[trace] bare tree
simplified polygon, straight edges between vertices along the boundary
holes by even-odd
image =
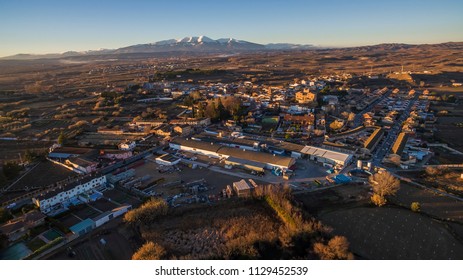
[[[350,122],[354,121],[356,114],[352,112],[350,112],[348,116],[348,121]]]
[[[350,260],[354,258],[352,253],[349,250],[349,243],[346,237],[342,236],[335,236],[325,245],[324,243],[318,242],[314,244],[314,252],[323,260]]]
[[[380,206],[384,205],[386,202],[385,196],[395,195],[400,188],[400,180],[398,179],[390,173],[386,171],[383,172],[374,174],[375,175],[370,176],[369,181],[373,189],[374,194],[372,197],[372,202],[377,205]]]
[[[338,130],[342,128],[344,124],[343,121],[335,120],[331,123],[330,123],[329,127],[333,130]]]

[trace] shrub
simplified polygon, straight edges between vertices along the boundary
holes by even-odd
[[[152,198],[144,203],[138,208],[132,210],[126,213],[123,220],[131,224],[140,223],[148,225],[155,221],[158,217],[166,215],[168,211],[168,205],[163,199],[159,198]]]
[[[410,207],[413,212],[419,212],[421,207],[420,203],[418,202],[412,202]]]
[[[148,242],[147,242],[134,253],[132,257],[132,260],[160,260],[166,257],[167,253],[165,249],[160,245],[156,243],[150,241]]]
[[[384,197],[377,194],[373,194],[371,198],[372,203],[379,207],[380,207],[386,204],[387,200]]]
[[[314,244],[314,252],[323,260],[349,260],[353,259],[353,254],[349,250],[349,243],[346,237],[342,236],[336,236],[329,240],[329,242],[325,245],[324,243],[318,242]]]
[[[436,176],[440,174],[440,170],[434,167],[429,166],[427,167],[426,167],[425,171],[427,175],[432,177]]]

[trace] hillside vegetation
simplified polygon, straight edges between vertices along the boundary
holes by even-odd
[[[352,254],[348,251],[349,244],[346,238],[338,236],[334,237],[330,235],[331,230],[293,204],[292,194],[286,189],[272,186],[266,186],[259,189],[251,199],[231,199],[208,206],[195,206],[188,208],[169,209],[167,214],[158,215],[155,219],[151,217],[145,221],[139,220],[129,223],[137,229],[141,237],[145,242],[133,256],[133,259],[352,259]],[[126,221],[131,221],[134,214],[143,217],[142,208],[152,212],[152,207],[145,205],[127,214]],[[148,201],[149,205],[154,201]]]

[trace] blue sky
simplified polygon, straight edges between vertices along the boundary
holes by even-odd
[[[73,50],[77,51],[103,48],[116,48],[136,44],[189,36],[205,35],[215,39],[223,37],[232,37],[259,43],[282,42],[310,44],[322,46],[349,46],[396,42],[401,43],[435,43],[451,41],[463,41],[463,0],[433,0],[412,1],[408,0],[369,1],[363,0],[321,0],[317,1],[303,0],[268,1],[236,0],[231,1],[189,0],[150,0],[114,1],[62,0],[37,1],[17,0],[0,0],[0,57],[18,53],[49,53]]]

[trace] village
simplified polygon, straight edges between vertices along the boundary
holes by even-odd
[[[86,101],[71,102],[57,108],[53,116],[30,117],[33,124],[48,119],[62,122],[68,119],[78,120],[67,127],[28,135],[28,128],[18,130],[17,134],[4,135],[3,140],[14,141],[29,140],[36,141],[47,140],[50,145],[41,160],[21,159],[24,168],[21,175],[2,189],[2,207],[15,215],[0,226],[0,232],[6,236],[12,252],[5,258],[42,258],[61,248],[67,247],[70,255],[75,253],[68,244],[124,215],[150,197],[164,198],[170,207],[188,207],[192,204],[215,204],[234,197],[247,197],[260,185],[269,184],[287,186],[295,193],[306,193],[349,185],[367,185],[370,175],[383,171],[395,172],[422,169],[430,165],[438,150],[458,156],[462,153],[434,140],[435,124],[439,113],[431,109],[431,102],[441,97],[426,88],[424,83],[415,88],[383,75],[353,76],[349,74],[311,77],[296,79],[281,86],[259,84],[248,81],[236,83],[197,82],[191,79],[183,80],[182,74],[177,74],[174,81],[157,81],[114,87],[90,95],[87,100],[97,103],[90,110]],[[19,111],[9,117],[21,119]],[[101,238],[101,244],[106,244],[105,238]]]

